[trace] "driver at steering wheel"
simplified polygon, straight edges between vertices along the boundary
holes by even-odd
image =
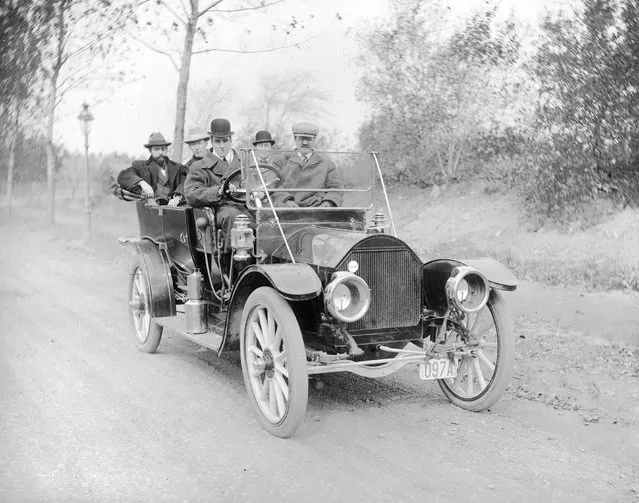
[[[242,167],[239,155],[232,147],[232,137],[234,133],[228,120],[223,118],[217,118],[211,121],[209,136],[213,145],[211,152],[207,151],[202,159],[192,164],[184,184],[185,197],[188,204],[194,207],[199,207],[217,205],[216,216],[216,226],[221,229],[224,243],[223,249],[225,254],[231,254],[231,231],[235,218],[242,213],[252,219],[245,205],[229,200],[222,192],[225,181],[231,173],[235,172]],[[235,191],[236,187],[229,185],[230,191]]]

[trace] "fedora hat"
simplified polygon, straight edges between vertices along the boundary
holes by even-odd
[[[200,140],[209,140],[209,134],[202,128],[198,127],[194,127],[189,129],[188,133],[183,141],[186,143],[196,142]]]
[[[216,118],[211,121],[209,134],[213,138],[223,138],[232,136],[234,133],[231,129],[230,122],[226,119],[220,118]]]
[[[148,143],[144,144],[144,148],[150,148],[154,146],[158,147],[167,146],[171,145],[171,142],[167,142],[162,133],[158,132],[152,132],[149,138]]]
[[[275,142],[272,138],[270,132],[266,130],[261,130],[256,133],[254,142],[253,143],[254,146],[261,143],[270,143],[272,147],[275,143]]]

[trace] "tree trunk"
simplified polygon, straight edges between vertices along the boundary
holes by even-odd
[[[10,140],[9,151],[6,194],[9,214],[10,216],[12,213],[12,206],[13,184],[15,160],[15,152],[17,144],[17,139],[19,132],[19,116],[21,105],[20,100],[17,98],[15,105],[15,116],[14,127],[12,133],[12,137]]]
[[[47,182],[48,205],[49,221],[50,224],[55,224],[55,157],[53,145],[53,130],[55,111],[55,107],[57,92],[57,72],[55,72],[51,80],[51,86],[47,114],[46,141],[46,160]]]
[[[176,101],[176,114],[173,141],[173,160],[181,164],[182,159],[184,132],[188,86],[194,38],[197,22],[197,9],[192,15],[186,26],[184,45],[181,57],[179,76]]]

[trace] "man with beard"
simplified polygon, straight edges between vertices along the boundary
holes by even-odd
[[[166,141],[163,135],[159,132],[155,132],[150,135],[149,141],[143,146],[150,151],[150,157],[146,160],[134,161],[132,166],[122,171],[118,176],[117,183],[124,189],[130,192],[141,193],[147,198],[154,200],[159,204],[167,204],[171,206],[177,206],[184,201],[183,195],[184,191],[183,186],[187,171],[185,166],[172,161],[167,157],[168,147],[171,143]]]
[[[232,137],[234,133],[228,120],[223,118],[212,119],[209,135],[213,145],[213,151],[200,160],[192,164],[184,185],[186,200],[192,207],[199,207],[217,205],[216,214],[216,226],[222,230],[224,242],[224,251],[223,262],[228,263],[231,250],[231,231],[235,218],[242,213],[250,217],[245,205],[227,199],[222,192],[223,183],[229,175],[239,170],[242,166],[238,152],[232,148]],[[230,186],[229,190],[234,191],[236,187]]]
[[[272,161],[273,166],[279,169],[282,177],[281,188],[303,189],[304,188],[315,189],[302,192],[277,192],[273,198],[275,203],[281,206],[298,207],[336,207],[341,205],[343,200],[343,194],[335,191],[324,192],[316,189],[338,189],[343,187],[342,178],[333,161],[324,155],[314,151],[315,141],[320,128],[310,123],[299,123],[292,126],[292,130],[296,147],[294,153],[286,153]]]
[[[192,157],[184,164],[188,169],[193,164],[206,156],[207,152],[207,145],[209,138],[209,134],[202,128],[196,127],[190,129],[184,142],[188,145],[192,153]]]

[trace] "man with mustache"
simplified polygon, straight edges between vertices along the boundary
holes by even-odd
[[[273,198],[274,202],[280,206],[297,207],[336,207],[341,206],[343,199],[342,193],[333,191],[324,192],[316,189],[337,189],[342,188],[343,184],[342,178],[333,161],[324,155],[313,151],[319,130],[314,124],[304,122],[293,125],[292,130],[296,147],[293,153],[286,153],[272,161],[273,166],[279,169],[282,177],[281,188],[303,189],[308,188],[312,190],[301,192],[277,192]]]
[[[154,200],[159,204],[167,204],[174,207],[184,202],[184,183],[188,169],[184,165],[173,162],[167,157],[168,147],[171,143],[166,141],[163,135],[159,132],[155,132],[150,135],[149,140],[144,146],[150,153],[150,157],[146,160],[134,161],[131,167],[124,170],[118,175],[117,182],[122,188],[130,192],[140,193],[149,199]]]

